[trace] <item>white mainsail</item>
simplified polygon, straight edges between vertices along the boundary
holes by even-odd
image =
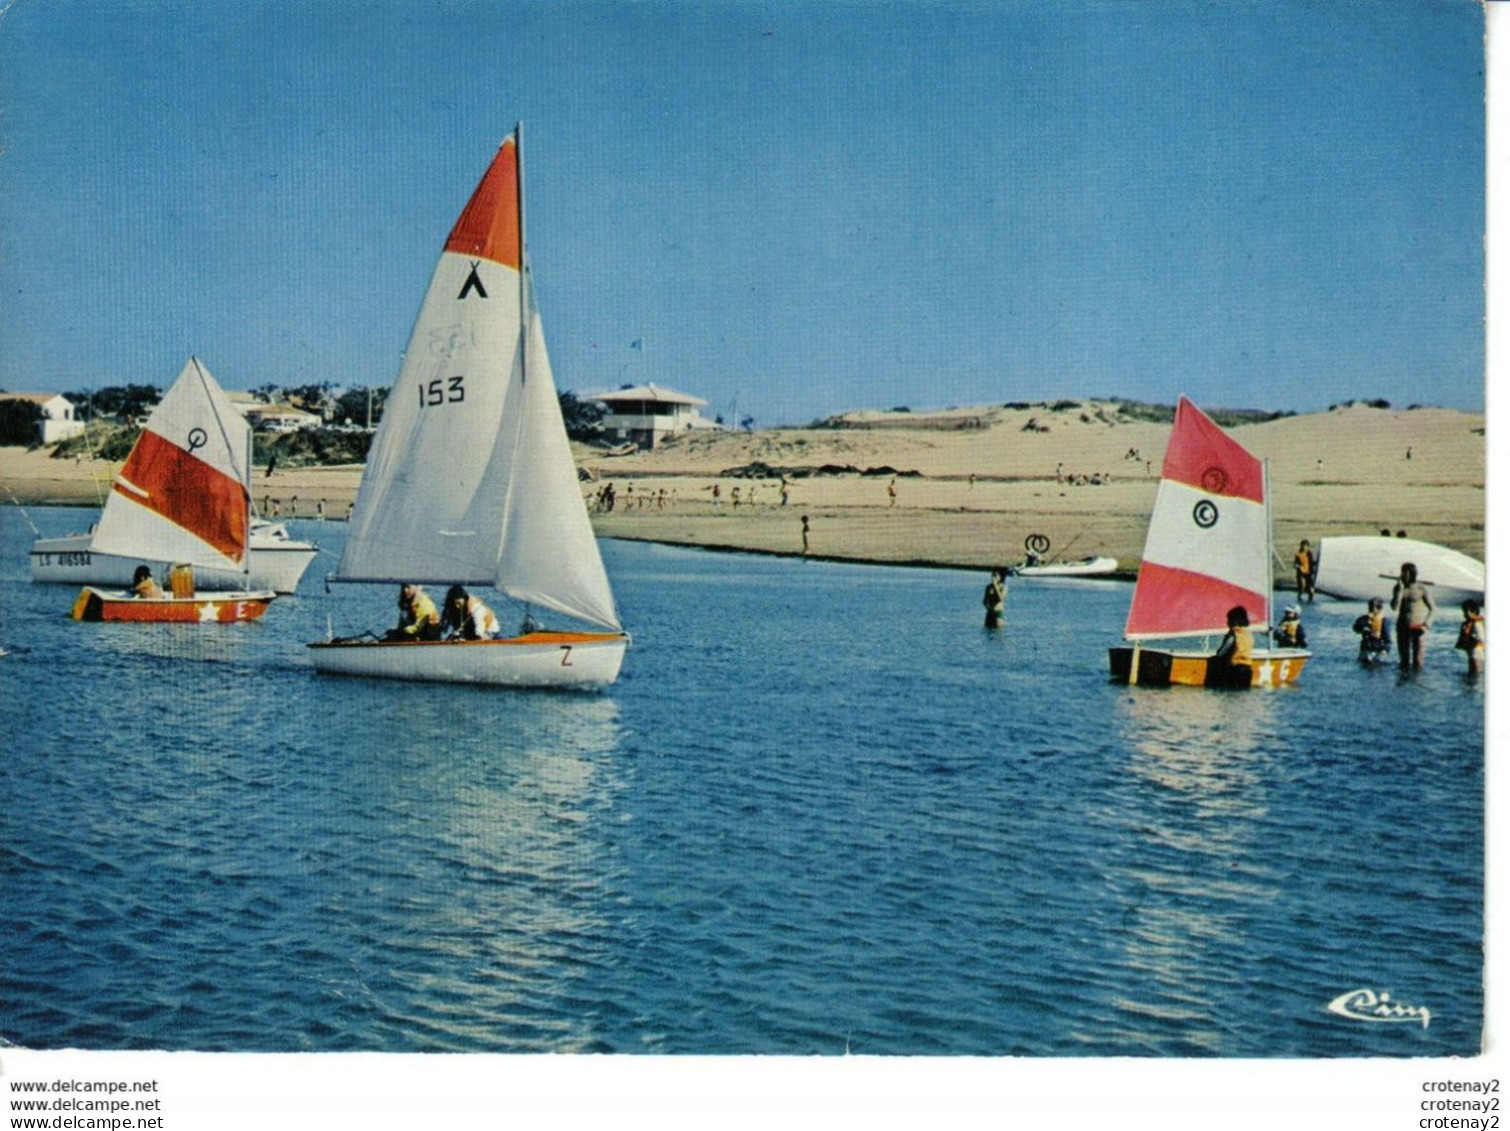
[[[250,427],[202,364],[192,356],[150,417],[115,482],[90,546],[93,551],[127,557],[240,569],[246,558],[249,524]]]
[[[607,627],[620,628],[611,592],[580,490],[528,274],[523,225],[518,130],[503,143],[442,250],[363,474],[337,579],[352,581],[491,584],[515,598]]]

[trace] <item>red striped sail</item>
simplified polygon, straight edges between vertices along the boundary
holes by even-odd
[[[1126,629],[1128,639],[1225,632],[1227,612],[1236,605],[1244,607],[1253,626],[1267,625],[1269,614],[1269,522],[1264,465],[1183,396],[1178,405]]]
[[[242,483],[149,429],[142,432],[112,490],[189,532],[230,560],[240,562],[248,540],[248,493]]]
[[[199,360],[191,358],[152,414],[113,486],[91,544],[95,551],[143,560],[235,568],[244,566],[249,535],[249,427]]]

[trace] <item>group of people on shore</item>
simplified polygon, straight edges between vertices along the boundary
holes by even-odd
[[[501,631],[497,618],[487,605],[460,585],[453,585],[448,589],[442,609],[438,610],[434,602],[420,585],[408,583],[401,586],[398,599],[399,617],[398,625],[386,634],[385,639],[391,641],[489,640],[500,635]]]

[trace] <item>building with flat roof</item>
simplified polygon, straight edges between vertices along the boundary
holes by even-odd
[[[702,417],[698,410],[709,402],[701,398],[651,383],[608,392],[587,394],[581,399],[603,404],[607,411],[601,423],[606,436],[620,443],[631,442],[646,450],[652,450],[669,436],[683,431],[720,428],[718,424]]]

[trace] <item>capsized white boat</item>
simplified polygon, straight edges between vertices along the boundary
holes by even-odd
[[[413,680],[552,687],[605,685],[617,679],[627,643],[579,487],[533,291],[524,228],[520,131],[518,127],[500,148],[445,242],[367,461],[350,521],[347,542],[332,581],[495,587],[533,611],[550,610],[592,627],[544,631],[531,627],[510,638],[451,642],[390,641],[367,634],[310,644],[313,665],[321,673]]]
[[[214,624],[260,617],[277,594],[245,585],[250,519],[251,434],[249,426],[199,360],[191,357],[140,433],[108,497],[91,544],[101,552],[140,562],[173,562],[170,593],[150,598],[84,587],[71,611],[75,620]],[[198,567],[230,572],[244,581],[241,589],[197,590],[192,571]]]
[[[249,534],[249,567],[245,571],[208,566],[196,570],[196,582],[207,588],[235,588],[244,584],[282,594],[293,593],[318,552],[317,544],[293,538],[284,524],[253,518]],[[95,546],[93,532],[37,539],[29,552],[32,582],[103,586],[130,586],[136,566],[146,563],[156,575],[166,575],[173,562],[101,553]]]
[[[1269,626],[1272,606],[1272,528],[1266,467],[1182,395],[1178,404],[1125,633],[1130,645],[1110,649],[1111,678],[1132,684],[1215,686],[1247,685],[1248,675],[1218,660],[1208,646],[1147,647],[1143,641],[1225,635],[1229,609],[1243,606],[1255,633]],[[1296,648],[1254,648],[1250,686],[1275,686],[1296,680],[1311,653]]]
[[[1105,556],[1094,556],[1071,561],[1055,562],[1035,562],[1031,559],[1009,569],[1009,573],[1019,577],[1026,578],[1084,577],[1110,574],[1116,571],[1118,562],[1116,558]]]
[[[1319,540],[1315,591],[1334,598],[1365,601],[1373,597],[1388,598],[1403,563],[1414,563],[1436,606],[1445,609],[1471,599],[1482,602],[1485,594],[1485,564],[1461,552],[1429,542],[1373,535],[1328,537]]]

